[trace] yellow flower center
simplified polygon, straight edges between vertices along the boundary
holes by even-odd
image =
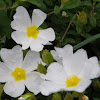
[[[20,68],[16,68],[14,71],[14,73],[13,71],[11,75],[15,78],[16,81],[25,80],[26,78],[26,71],[25,70]]]
[[[32,37],[32,38],[36,39],[38,34],[39,34],[39,31],[38,31],[36,26],[32,26],[34,27],[27,27],[27,35],[28,37]]]
[[[70,75],[66,81],[66,88],[72,87],[76,87],[81,80],[81,79],[74,75],[71,76]]]

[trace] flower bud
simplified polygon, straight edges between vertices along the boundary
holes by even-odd
[[[78,13],[80,14],[78,15],[77,16],[77,21],[82,24],[84,25],[87,24],[87,16],[85,12],[83,11]]]

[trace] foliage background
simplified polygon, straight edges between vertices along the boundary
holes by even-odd
[[[31,17],[33,9],[40,9],[43,11],[48,15],[46,20],[45,21],[40,27],[46,29],[44,28],[52,27],[55,31],[56,36],[56,40],[54,41],[52,46],[45,46],[44,49],[48,49],[41,52],[41,56],[42,58],[47,64],[48,65],[53,62],[53,59],[49,51],[47,50],[51,50],[54,49],[54,46],[62,47],[67,44],[70,44],[74,46],[74,51],[82,47],[83,48],[86,50],[90,58],[92,56],[97,56],[100,61],[100,58],[100,12],[100,0],[0,0],[0,49],[4,47],[7,48],[11,48],[17,44],[11,39],[11,34],[13,30],[11,29],[10,24],[13,19],[13,15],[15,14],[16,8],[16,7],[20,6],[24,6],[28,11]],[[53,94],[47,97],[43,96],[40,94],[39,93],[36,97],[32,94],[28,94],[29,96],[30,97],[26,100],[79,100],[83,100],[82,97],[84,94],[88,96],[90,99],[91,100],[100,100],[100,79],[98,78],[99,79],[94,79],[92,84],[91,85],[85,92],[81,94],[74,92],[65,92],[65,91]],[[3,100],[17,100],[17,98],[12,98],[7,95],[4,93],[2,88],[4,84],[0,84],[0,99]],[[39,65],[37,71],[44,73],[46,73],[46,66]],[[62,12],[64,11],[67,13],[63,16],[62,17]],[[29,92],[27,89],[24,94]],[[23,52],[26,53],[26,51]],[[41,68],[39,67],[42,66]]]

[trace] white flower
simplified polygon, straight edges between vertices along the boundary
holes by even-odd
[[[39,93],[40,91],[40,86],[43,81],[45,80],[41,78],[42,73],[41,75],[39,72],[32,71],[37,69],[38,63],[42,63],[44,64],[41,59],[39,53],[34,51],[29,50],[24,59],[23,61],[23,54],[22,50],[20,46],[15,46],[14,48],[10,50],[11,49],[1,49],[0,53],[1,57],[4,62],[0,62],[0,82],[6,82],[5,86],[4,87],[4,92],[9,95],[13,97],[17,97],[21,95],[25,90],[25,86],[26,86],[28,90],[34,93],[35,95]]]
[[[32,22],[27,11],[24,7],[20,6],[16,9],[16,13],[13,18],[15,19],[11,22],[11,27],[15,30],[17,30],[13,32],[11,36],[12,36],[12,38],[17,44],[21,44],[22,45],[22,49],[24,49],[24,50],[30,47],[32,49],[30,50],[36,51],[38,52],[42,50],[44,46],[42,46],[51,43],[48,41],[53,41],[55,38],[55,34],[53,29],[51,28],[46,29],[42,30],[39,30],[38,27],[43,23],[47,16],[45,13],[38,9],[34,9],[32,15]]]
[[[58,92],[63,90],[66,91],[76,91],[81,93],[82,92],[91,84],[91,79],[97,78],[100,74],[99,75],[100,71],[100,67],[98,63],[98,59],[96,57],[92,57],[88,59],[86,51],[82,49],[80,49],[74,53],[74,55],[72,51],[71,51],[72,53],[69,53],[70,51],[64,52],[62,52],[62,54],[64,57],[62,61],[63,61],[62,64],[63,62],[62,66],[60,63],[55,62],[50,65],[47,70],[47,73],[45,77],[46,80],[42,83],[41,88],[41,92],[42,94],[47,96],[48,95],[52,93]],[[67,54],[67,52],[71,55],[66,56]],[[68,50],[70,50],[70,45],[69,48]]]
[[[73,54],[73,50],[72,46],[68,44],[69,45],[65,45],[63,48],[55,47],[55,50],[52,50],[50,51],[53,57],[58,63],[62,64],[62,60],[64,57],[65,56],[71,56]]]

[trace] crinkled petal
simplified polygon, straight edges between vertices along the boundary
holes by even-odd
[[[41,78],[41,74],[38,72],[32,72],[28,74],[27,75],[27,79],[25,80],[25,84],[28,89],[28,90],[32,92],[36,95],[40,92],[40,87],[42,83],[42,82],[45,80]]]
[[[62,65],[62,57],[59,57],[59,56],[55,50],[52,50],[50,51],[53,57],[56,61]]]
[[[62,59],[65,57],[69,57],[73,55],[73,50],[72,46],[68,44],[69,45],[64,46],[63,48],[55,47],[55,50],[51,50],[51,55],[52,53],[53,57],[57,62],[62,64]]]
[[[48,42],[40,38],[37,39],[32,39],[31,44],[30,42],[30,47],[32,51],[34,51],[38,52],[42,51],[44,46],[43,45],[44,42],[46,44]]]
[[[23,66],[22,68],[29,72],[37,69],[38,64],[40,64],[40,63],[44,65],[44,62],[43,64],[41,57],[40,59],[40,54],[37,52],[29,50],[24,59],[23,63],[22,67]]]
[[[61,56],[62,58],[66,56],[67,57],[74,55],[73,54],[73,47],[70,45],[68,44],[62,48],[56,47],[55,48],[56,51],[60,58]]]
[[[80,77],[85,77],[89,79],[91,79],[99,77],[100,73],[100,66],[99,66],[97,57],[93,57],[89,58],[85,64],[84,68],[83,66],[81,73],[80,71]]]
[[[27,37],[27,33],[25,32],[14,31],[11,36],[12,38],[17,44],[21,44],[22,46],[23,51],[24,50],[28,48],[29,48],[30,42],[31,42],[31,38],[29,38]]]
[[[88,60],[86,51],[83,49],[79,49],[79,50],[75,52],[72,56],[66,57],[63,59],[63,64],[66,71],[68,75],[76,75],[77,76],[79,74],[82,69],[82,68],[87,60]]]
[[[23,94],[23,93],[25,90],[25,86],[23,81],[16,82],[13,80],[14,81],[10,81],[5,84],[4,88],[4,92],[12,97],[18,97]]]
[[[47,96],[53,93],[54,93],[64,90],[65,84],[59,82],[58,84],[58,82],[50,81],[44,81],[41,86],[41,94]]]
[[[6,82],[10,80],[11,78],[11,73],[12,71],[2,62],[0,62],[0,82]]]
[[[31,26],[31,20],[27,11],[24,7],[20,6],[18,8],[17,6],[16,12],[13,18],[15,19],[11,22],[11,27],[15,30],[22,32],[26,32],[27,31],[26,28],[30,26]]]
[[[50,80],[59,82],[63,82],[64,83],[66,81],[67,75],[63,68],[63,66],[62,66],[58,63],[55,62],[55,63],[50,64],[50,65],[47,70],[46,79],[46,80]]]
[[[35,26],[39,27],[44,21],[46,19],[47,15],[45,13],[38,9],[34,9],[33,11],[32,18],[32,25]]]
[[[47,28],[49,29],[39,30],[41,32],[37,35],[40,37],[44,39],[45,40],[50,41],[54,41],[55,39],[55,33],[53,29],[51,28]]]
[[[17,67],[20,67],[22,64],[23,57],[23,53],[21,47],[18,45],[16,46],[11,49],[2,48],[0,52],[1,57],[3,61],[8,65],[6,66],[10,68],[9,69],[13,70]]]

